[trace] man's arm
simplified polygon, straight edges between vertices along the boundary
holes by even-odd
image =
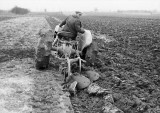
[[[76,31],[83,34],[85,32],[84,29],[81,28],[81,23],[78,19],[75,23],[75,27]]]
[[[66,22],[67,18],[64,20],[63,20],[59,26],[61,27],[66,24]]]

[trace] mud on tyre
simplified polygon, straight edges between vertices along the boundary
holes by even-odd
[[[45,48],[37,48],[36,56],[35,61],[36,70],[37,69],[44,69],[48,68],[50,57],[50,55],[45,56],[47,55],[45,55],[46,51]]]

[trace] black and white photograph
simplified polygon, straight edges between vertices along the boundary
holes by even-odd
[[[160,26],[160,0],[0,0],[0,113],[160,113]]]

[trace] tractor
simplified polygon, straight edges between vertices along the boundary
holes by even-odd
[[[40,30],[39,34],[41,38],[39,39],[37,48],[36,49],[36,58],[35,62],[37,70],[38,69],[47,69],[50,61],[50,57],[54,57],[55,58],[61,62],[59,67],[59,71],[64,75],[64,81],[66,82],[71,78],[73,70],[73,68],[78,67],[78,72],[81,72],[81,67],[83,62],[87,62],[85,60],[85,56],[87,48],[88,47],[91,45],[93,38],[90,30],[86,30],[85,28],[85,33],[83,34],[78,34],[77,38],[76,39],[78,40],[72,40],[65,36],[64,33],[59,26],[60,25],[57,25],[54,31],[50,30],[43,31],[45,30]]]

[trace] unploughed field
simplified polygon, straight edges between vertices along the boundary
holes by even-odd
[[[64,93],[60,84],[63,78],[57,70],[59,70],[55,67],[51,67],[47,70],[41,71],[43,70],[36,70],[35,65],[35,49],[38,43],[38,39],[42,37],[39,34],[40,31],[44,31],[44,33],[50,29],[51,29],[44,16],[21,16],[13,19],[4,20],[0,22],[0,112],[3,113],[64,113],[66,112],[73,113],[70,101],[67,93]],[[58,25],[57,24],[56,20],[54,25]]]
[[[160,19],[156,18],[135,18],[127,17],[95,16],[84,16],[82,19],[83,27],[87,29],[91,30],[94,35],[94,40],[97,44],[98,48],[98,52],[95,57],[91,58],[87,65],[95,69],[101,76],[101,78],[95,82],[102,87],[108,89],[112,89],[113,93],[114,105],[120,109],[125,113],[160,113],[160,59]],[[72,104],[75,113],[102,113],[102,108],[104,105],[104,100],[102,96],[93,95],[89,95],[84,88],[84,90],[79,90],[75,96],[70,97]],[[29,55],[29,52],[25,52],[21,58],[26,57],[33,57],[33,50],[31,55]],[[52,29],[52,15],[51,14],[48,21]],[[104,38],[95,38],[102,34]],[[64,17],[57,16],[58,19],[64,19]],[[5,56],[3,60],[4,61],[9,60]],[[13,58],[19,58],[16,54]],[[110,39],[109,41],[105,39]],[[55,18],[56,15],[53,15]]]

